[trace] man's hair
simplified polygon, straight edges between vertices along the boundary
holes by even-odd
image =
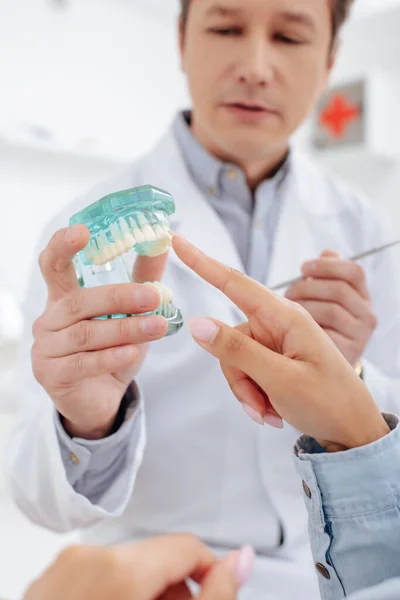
[[[331,6],[332,18],[332,39],[335,41],[340,29],[345,22],[349,14],[351,6],[355,0],[329,0]],[[181,22],[183,31],[185,30],[188,17],[189,10],[192,0],[180,0],[181,6]]]

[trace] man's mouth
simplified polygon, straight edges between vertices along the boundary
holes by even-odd
[[[224,106],[230,109],[238,110],[239,111],[243,111],[243,113],[253,114],[255,117],[258,113],[261,117],[262,114],[266,115],[271,114],[277,114],[276,110],[265,105],[250,102],[244,101],[246,102],[240,101],[230,102],[224,104]]]
[[[268,109],[259,105],[254,104],[236,103],[232,103],[227,105],[231,107],[249,111],[252,112],[264,112]]]

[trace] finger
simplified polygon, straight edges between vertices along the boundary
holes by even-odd
[[[263,346],[259,343],[245,335],[241,331],[214,320],[195,317],[189,319],[187,325],[196,342],[222,362],[243,372],[258,385],[269,398],[277,397],[290,378],[293,361]],[[275,410],[279,409],[274,405]]]
[[[66,385],[86,379],[116,372],[126,368],[131,365],[141,357],[137,346],[121,346],[116,348],[111,348],[96,352],[83,352],[65,357],[51,359],[49,362],[49,372],[54,380],[60,385]]]
[[[164,337],[168,329],[167,320],[161,316],[150,316],[148,317],[131,317],[101,321],[93,320],[84,320],[69,327],[58,331],[45,334],[41,339],[41,345],[45,357],[62,357],[81,352],[96,351],[126,345],[141,345]]]
[[[351,285],[344,281],[338,280],[304,279],[295,284],[286,292],[285,297],[295,302],[299,302],[305,300],[315,300],[329,302],[333,302],[340,305],[356,318],[362,319],[369,314],[370,310],[369,302],[362,297]]]
[[[363,325],[360,321],[356,319],[347,311],[341,306],[332,302],[324,302],[303,300],[298,302],[310,314],[320,327],[325,328],[329,328],[338,332],[342,335],[350,340],[357,339],[360,334]]]
[[[235,552],[229,555],[214,566],[204,579],[198,599],[201,600],[236,600],[239,590],[248,580],[251,575],[254,565],[254,551],[249,547],[245,547],[239,552]]]
[[[160,596],[169,588],[189,578],[201,580],[205,574],[215,563],[216,559],[209,549],[192,535],[178,534],[168,536],[152,538],[131,546],[121,546],[115,550],[117,559],[124,562],[132,573],[132,577],[136,583],[136,598],[154,598]]]
[[[323,258],[304,263],[302,267],[302,273],[304,277],[308,277],[324,279],[334,279],[346,281],[350,285],[364,298],[369,300],[370,296],[368,291],[365,273],[362,267],[356,263],[348,260],[343,260],[331,258]]]
[[[165,591],[162,595],[158,597],[158,600],[190,600],[194,597],[191,592],[187,583],[184,581],[172,586]]]
[[[321,253],[320,258],[331,258],[340,259],[340,255],[336,252],[331,250],[325,250],[325,251]]]
[[[148,281],[152,282],[161,280],[164,273],[168,257],[168,252],[155,257],[140,256],[136,259],[133,271],[133,281],[140,283]]]
[[[173,248],[180,260],[206,281],[218,289],[237,305],[245,314],[249,316],[259,310],[261,305],[264,309],[272,311],[279,311],[280,319],[282,326],[284,320],[289,314],[284,309],[284,305],[281,299],[279,299],[262,285],[243,274],[207,256],[189,242],[180,236],[174,235],[173,240]]]
[[[283,425],[282,419],[273,407],[267,395],[244,373],[238,369],[221,363],[221,367],[232,392],[242,405],[245,412],[252,420],[258,424],[263,425],[266,423],[276,428],[282,429]]]
[[[134,315],[153,311],[157,309],[160,303],[160,295],[156,288],[148,285],[130,284],[116,284],[87,289],[79,289],[49,306],[46,312],[45,325],[49,330],[56,331],[70,326],[83,320],[102,316],[123,314]]]
[[[78,288],[79,286],[72,260],[73,256],[85,247],[89,241],[90,237],[90,233],[86,226],[80,225],[76,225],[58,231],[54,234],[46,248],[39,257],[39,263],[41,271],[47,285],[48,291],[49,299],[57,299],[67,294],[72,290]]]

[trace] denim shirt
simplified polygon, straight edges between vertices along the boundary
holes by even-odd
[[[309,532],[314,559],[318,573],[322,600],[336,600],[349,597],[353,600],[400,600],[400,429],[398,416],[384,415],[392,432],[373,444],[343,452],[331,454],[325,453],[315,441],[305,435],[301,437],[295,447],[295,459],[298,472],[303,482],[306,506],[309,514]]]

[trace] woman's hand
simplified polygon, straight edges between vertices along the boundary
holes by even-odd
[[[236,600],[238,591],[248,578],[251,573],[254,557],[253,549],[246,547],[218,561],[205,545],[192,535],[170,535],[147,540],[136,544],[105,548],[82,546],[71,547],[61,553],[55,562],[27,591],[24,600],[154,600],[188,600],[193,597],[186,582],[189,577],[200,584],[200,600]]]
[[[178,257],[208,283],[219,289],[243,311],[248,321],[235,329],[211,319],[192,319],[189,328],[194,338],[202,347],[220,360],[223,371],[234,394],[254,420],[282,427],[282,418],[301,431],[313,437],[328,451],[336,451],[368,444],[386,435],[389,429],[367,389],[335,345],[304,309],[297,304],[273,294],[260,284],[206,256],[182,237],[174,236],[173,246]]]

